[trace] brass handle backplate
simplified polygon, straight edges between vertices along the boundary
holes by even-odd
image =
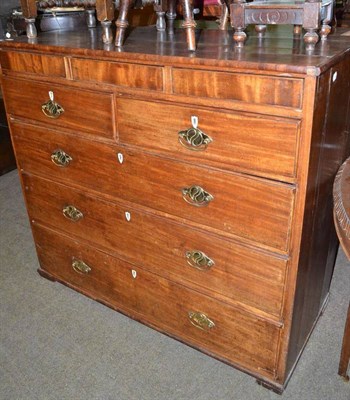
[[[56,149],[51,155],[51,159],[53,163],[57,166],[61,167],[65,167],[69,165],[69,164],[72,160],[72,157],[62,150],[60,149]]]
[[[208,205],[214,198],[212,195],[199,186],[195,185],[193,185],[193,186],[185,188],[182,189],[182,195],[184,200],[190,204],[199,207]]]
[[[49,100],[46,102],[42,104],[42,111],[47,117],[57,119],[64,111],[63,107],[56,102],[55,103],[54,97],[54,93],[51,91],[49,91]]]
[[[178,132],[178,139],[181,145],[190,150],[195,151],[202,151],[206,149],[209,143],[213,141],[212,139],[198,128],[190,127],[192,128]]]
[[[88,274],[91,270],[91,267],[81,260],[73,260],[72,264],[72,268],[78,273],[84,274]]]
[[[72,205],[68,205],[64,207],[62,211],[64,216],[68,219],[72,220],[72,221],[76,222],[83,218],[83,213],[74,206]]]
[[[194,250],[190,251],[187,251],[185,254],[188,264],[192,267],[198,269],[202,271],[207,271],[216,264],[215,263],[212,259],[211,259],[204,253],[198,250]]]
[[[209,318],[205,313],[199,312],[189,311],[188,314],[191,324],[198,328],[203,330],[208,331],[214,327],[215,327],[215,323],[211,320]]]

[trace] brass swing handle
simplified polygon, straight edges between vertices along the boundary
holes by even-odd
[[[211,259],[204,253],[198,250],[194,250],[190,251],[187,251],[185,254],[188,264],[192,267],[198,269],[202,271],[207,271],[216,264],[215,263],[212,259]]]
[[[184,200],[190,204],[199,207],[208,205],[214,198],[213,195],[212,195],[199,186],[195,185],[182,189],[182,195]]]
[[[54,93],[51,91],[49,91],[49,100],[46,102],[42,104],[42,112],[43,112],[45,116],[55,119],[59,117],[64,111],[63,107],[56,102],[55,103],[54,97]]]
[[[188,314],[191,324],[198,328],[202,330],[208,331],[211,329],[215,327],[215,323],[211,320],[209,318],[206,314],[199,312],[189,311]]]
[[[73,260],[72,264],[72,268],[78,273],[84,274],[88,274],[91,270],[91,267],[81,260]]]
[[[56,149],[51,155],[51,159],[53,163],[57,166],[61,167],[65,167],[69,165],[69,163],[73,160],[71,156],[64,151],[60,149]]]
[[[195,151],[204,151],[211,142],[213,141],[212,138],[207,135],[199,129],[194,127],[190,127],[192,128],[178,132],[178,139],[181,145],[190,150]]]
[[[83,213],[74,206],[72,205],[66,205],[62,210],[63,214],[66,218],[71,220],[74,222],[76,222],[83,218]]]

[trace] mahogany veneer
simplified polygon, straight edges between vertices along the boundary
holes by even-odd
[[[350,81],[350,40],[340,29],[311,55],[306,53],[302,43],[291,40],[291,31],[279,29],[262,43],[252,36],[243,51],[231,51],[232,39],[225,31],[203,31],[194,57],[188,54],[182,33],[157,42],[153,28],[133,30],[122,51],[108,50],[86,31],[66,33],[44,33],[32,44],[25,38],[1,43],[0,59],[3,69],[4,96],[18,165],[39,258],[41,275],[60,282],[107,305],[257,377],[259,382],[279,392],[283,391],[312,330],[326,303],[337,247],[337,240],[332,221],[332,184],[337,170],[348,152]]]

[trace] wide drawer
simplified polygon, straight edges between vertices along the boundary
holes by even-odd
[[[287,252],[291,225],[294,190],[291,186],[260,179],[203,168],[193,165],[174,161],[117,146],[111,146],[48,131],[35,127],[12,124],[12,130],[20,167],[24,170],[54,177],[58,180],[77,183],[113,196],[174,215],[204,226],[213,228],[233,236],[237,236],[283,251]],[[50,157],[56,154],[71,158],[66,168],[55,165]],[[34,141],[40,135],[41,141]]]
[[[34,231],[41,267],[52,275],[89,295],[95,299],[101,300],[157,328],[228,362],[235,363],[265,376],[272,376],[275,368],[279,337],[279,328],[253,316],[245,313],[185,287],[109,256],[94,248],[85,246],[71,238],[58,235],[46,230],[36,227]]]
[[[66,76],[64,58],[59,56],[47,55],[23,52],[3,51],[0,54],[0,64],[3,70],[6,70],[28,74],[29,73],[47,76],[65,78]]]
[[[281,311],[286,267],[286,260],[280,257],[274,257],[269,254],[241,246],[235,243],[180,224],[126,207],[122,204],[116,204],[101,200],[65,186],[39,178],[23,175],[29,215],[33,222],[52,227],[82,239],[130,262],[143,266],[148,269],[230,302],[240,303],[244,306],[273,315],[278,319]],[[74,206],[76,210],[71,208],[67,210],[67,206]],[[78,211],[82,213],[79,219]],[[69,215],[77,220],[70,219]]]
[[[182,68],[173,68],[172,72],[173,84],[173,93],[196,97],[208,97],[212,99],[226,99],[249,103],[281,106],[295,108],[302,108],[303,79],[284,77],[278,77],[240,73],[235,73],[215,71],[197,70]]]
[[[283,179],[296,177],[296,166],[297,144],[299,133],[299,121],[245,114],[213,111],[192,107],[176,106],[163,103],[148,102],[128,99],[117,99],[117,126],[120,143],[130,144],[164,153],[174,157],[180,157],[190,162],[200,163],[217,166],[227,169],[248,172],[258,175]],[[202,133],[193,130],[193,117],[198,118],[198,127]]]
[[[17,80],[4,78],[3,83],[6,107],[9,114],[28,119],[39,121],[50,127],[63,127],[80,131],[87,132],[93,135],[109,138],[114,138],[114,128],[113,121],[114,117],[113,104],[113,96],[109,94],[87,91],[70,87],[65,87],[52,84],[40,83],[32,81]],[[53,101],[58,103],[65,110],[58,115],[57,108],[51,107],[52,116],[48,110],[44,113],[42,108],[43,104],[48,104],[50,97],[49,91],[53,93]],[[54,118],[53,115],[58,116]]]

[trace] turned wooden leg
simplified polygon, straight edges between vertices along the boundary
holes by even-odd
[[[193,10],[193,0],[180,0],[182,1],[183,13],[184,20],[182,26],[186,29],[187,41],[188,50],[193,51],[197,50],[196,49],[195,34],[196,23],[194,19]]]
[[[331,26],[329,25],[331,22],[333,18],[333,2],[332,2],[327,6],[326,11],[326,15],[322,22],[322,26],[320,32],[320,36],[322,41],[327,39],[327,37],[331,31]]]
[[[349,381],[349,376],[347,373],[349,367],[350,357],[350,302],[349,304],[347,318],[345,326],[342,347],[340,360],[338,373],[348,381]]]
[[[227,30],[228,26],[229,11],[226,3],[225,0],[220,0],[221,6],[221,12],[219,22],[219,29],[222,30]]]
[[[157,31],[162,32],[166,30],[165,14],[168,8],[168,1],[166,0],[160,0],[154,3],[154,9],[157,15],[157,19],[156,26]]]
[[[264,35],[266,31],[267,27],[266,25],[262,25],[258,24],[260,25],[255,25],[255,31],[256,31],[259,38],[262,38]]]
[[[304,36],[304,41],[306,45],[306,50],[314,50],[315,46],[317,43],[319,39],[319,37],[316,31],[316,29],[307,29],[307,30]]]
[[[167,29],[169,34],[174,34],[174,21],[176,18],[176,0],[168,0],[168,9],[166,14],[167,22]]]
[[[26,32],[28,39],[32,39],[37,37],[37,30],[35,24],[35,19],[37,15],[37,13],[36,0],[21,0],[21,6],[23,15],[25,19],[26,25]]]
[[[117,29],[116,34],[115,46],[117,47],[121,47],[122,46],[124,42],[125,34],[126,30],[129,25],[127,18],[129,10],[131,6],[131,0],[120,0],[120,3],[119,16],[116,22]]]
[[[86,16],[86,21],[88,28],[94,28],[96,27],[96,23],[95,10],[93,9],[87,9],[85,10]]]
[[[247,36],[244,30],[246,26],[245,19],[245,10],[246,0],[233,0],[230,6],[230,11],[231,25],[234,30],[233,38],[235,46],[239,48],[244,46]]]
[[[112,20],[114,19],[114,7],[113,0],[96,0],[96,11],[97,19],[101,22],[102,30],[102,37],[103,43],[108,44],[112,43],[113,37],[111,27]]]

